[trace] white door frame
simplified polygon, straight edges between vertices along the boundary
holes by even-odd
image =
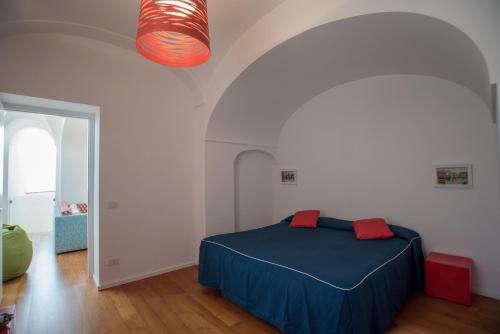
[[[24,96],[0,92],[0,101],[4,111],[26,112],[27,113],[49,115],[72,118],[87,119],[89,123],[88,146],[88,213],[87,221],[88,269],[89,277],[93,278],[97,286],[99,286],[99,147],[100,115],[100,107],[96,106],[69,102]],[[3,221],[6,222],[6,211],[3,209]]]

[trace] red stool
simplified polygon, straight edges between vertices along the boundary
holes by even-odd
[[[426,292],[428,295],[449,300],[460,304],[471,305],[471,281],[472,259],[468,258],[432,252],[428,256],[425,261]]]

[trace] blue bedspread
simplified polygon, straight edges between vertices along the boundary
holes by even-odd
[[[287,227],[293,217],[289,217],[278,224],[250,231],[213,236],[203,240],[200,247],[199,272],[199,281],[202,285],[220,289],[223,296],[257,316],[269,322],[285,333],[383,333],[390,327],[393,317],[413,291],[423,287],[423,259],[420,236],[415,232],[399,226],[389,225],[396,237],[383,240],[356,240],[351,222],[330,218],[320,218],[316,229],[300,229]]]

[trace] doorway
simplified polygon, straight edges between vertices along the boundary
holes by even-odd
[[[36,256],[51,258],[56,265],[61,262],[58,254],[70,254],[66,257],[72,265],[87,262],[83,269],[98,284],[99,280],[98,261],[98,244],[96,236],[98,223],[98,169],[99,107],[73,103],[0,93],[1,129],[0,133],[5,141],[2,146],[4,163],[2,165],[2,224],[19,225],[34,237],[34,252],[39,251],[32,259],[37,260]],[[88,248],[78,256],[70,252]]]

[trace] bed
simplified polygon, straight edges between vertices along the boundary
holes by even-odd
[[[205,286],[219,289],[224,297],[273,325],[285,333],[383,333],[390,327],[393,317],[415,290],[423,288],[423,259],[420,236],[415,231],[399,226],[389,225],[395,235],[392,239],[376,240],[356,240],[351,221],[320,217],[317,229],[307,229],[289,228],[292,216],[277,224],[254,230],[208,237],[201,242],[199,260],[199,283]]]

